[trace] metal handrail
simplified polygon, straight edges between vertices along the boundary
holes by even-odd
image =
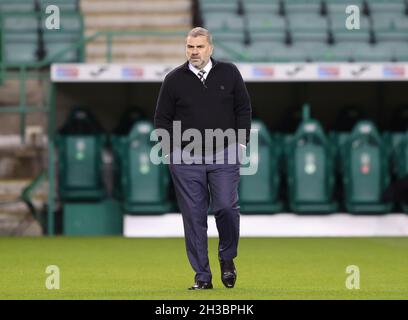
[[[3,21],[3,17],[0,13],[0,84],[1,86],[4,76],[4,54],[4,46]]]
[[[42,171],[28,186],[24,188],[21,194],[20,199],[27,205],[33,216],[37,221],[41,222],[40,215],[40,214],[36,208],[33,203],[32,195],[42,183],[46,180],[47,176],[47,171]]]

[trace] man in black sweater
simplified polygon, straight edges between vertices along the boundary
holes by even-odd
[[[212,289],[212,275],[208,260],[207,215],[211,198],[211,208],[214,214],[219,235],[218,253],[221,270],[221,280],[228,289],[234,287],[237,275],[233,260],[237,255],[239,235],[239,218],[238,187],[240,171],[239,154],[249,141],[251,121],[251,105],[249,95],[241,75],[235,65],[214,60],[211,56],[213,51],[212,38],[208,30],[199,27],[191,30],[186,37],[186,54],[188,61],[169,73],[162,84],[157,103],[154,122],[156,129],[165,129],[170,134],[171,144],[169,149],[171,153],[165,156],[171,158],[169,168],[174,184],[177,200],[182,214],[187,254],[195,273],[195,283],[189,290]],[[207,136],[209,130],[215,132],[230,133],[218,139],[219,135]],[[177,122],[181,127],[178,137],[175,129]],[[191,133],[191,129],[200,134],[200,138]]]

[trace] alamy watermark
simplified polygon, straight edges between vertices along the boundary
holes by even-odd
[[[56,5],[48,5],[45,10],[45,13],[48,15],[45,20],[45,27],[49,30],[59,30],[60,28],[60,10],[58,6]]]
[[[59,290],[60,288],[60,270],[58,266],[54,265],[49,265],[48,267],[47,265],[45,272],[46,274],[50,274],[51,275],[47,276],[45,283],[45,287],[49,290]]]
[[[160,129],[153,130],[150,135],[150,141],[158,142],[152,148],[150,154],[150,160],[154,165],[166,164],[241,164],[240,175],[252,175],[256,173],[258,168],[258,128],[251,128],[249,136],[249,148],[246,147],[247,129],[229,129],[225,130],[217,129],[205,129],[204,134],[197,129],[193,128],[186,129],[182,133],[181,121],[173,121],[172,130]]]
[[[350,5],[346,7],[345,12],[345,13],[349,15],[348,17],[347,15],[345,22],[345,26],[347,30],[359,30],[360,28],[360,10],[358,6],[356,5]]]
[[[354,265],[348,265],[346,268],[346,274],[348,274],[345,283],[346,288],[350,290],[356,289],[360,289],[360,270],[358,266]]]

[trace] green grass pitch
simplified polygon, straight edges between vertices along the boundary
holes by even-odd
[[[399,299],[408,299],[408,238],[240,238],[239,255],[236,260],[238,277],[235,289],[227,289],[222,286],[217,258],[217,238],[209,239],[209,250],[214,289],[203,291],[189,291],[185,289],[192,284],[194,275],[187,260],[183,238],[150,239],[111,237],[46,237],[42,238],[0,238],[0,299],[194,299]],[[48,265],[57,265],[60,270],[60,290],[48,290],[45,285],[48,275],[45,271]],[[360,289],[346,289],[347,265],[358,265],[360,273]]]

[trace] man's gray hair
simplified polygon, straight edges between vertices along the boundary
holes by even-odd
[[[205,36],[207,39],[210,45],[212,45],[212,36],[210,32],[206,29],[201,27],[195,27],[188,32],[187,37],[192,37]]]

